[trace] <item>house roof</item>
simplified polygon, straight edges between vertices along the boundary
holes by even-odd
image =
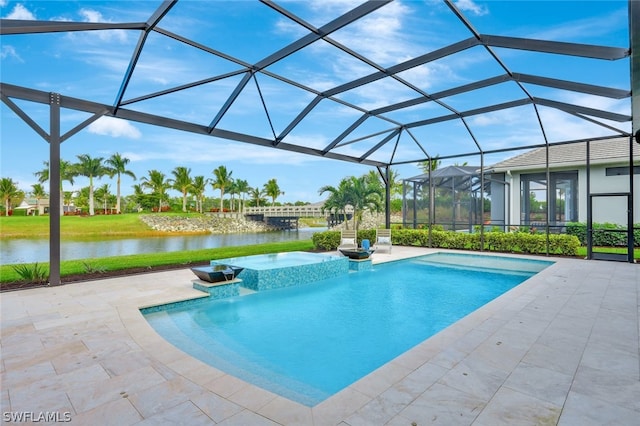
[[[629,138],[614,138],[592,141],[590,143],[590,164],[628,164],[629,158]],[[549,167],[556,168],[570,166],[586,165],[586,149],[587,141],[573,144],[549,145]],[[546,147],[541,147],[518,155],[488,167],[489,171],[496,172],[503,172],[509,170],[524,170],[546,168]],[[634,161],[640,161],[640,145],[633,143],[633,153]]]
[[[442,178],[459,177],[464,177],[479,176],[479,166],[463,166],[451,165],[453,166],[448,166],[431,171],[431,177],[434,179]],[[404,180],[409,181],[428,182],[429,178],[429,173],[426,173]]]

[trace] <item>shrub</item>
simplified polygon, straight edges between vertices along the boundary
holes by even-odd
[[[314,245],[317,249],[330,251],[331,250],[336,250],[340,243],[340,237],[341,235],[339,231],[327,231],[323,232],[318,232],[314,233],[312,237],[312,241]]]
[[[85,273],[89,274],[94,273],[103,273],[107,271],[107,268],[103,267],[99,265],[93,265],[87,262],[83,261],[82,264]]]
[[[545,233],[516,232],[506,233],[501,231],[484,232],[484,249],[497,252],[517,252],[531,254],[546,254],[547,246],[547,238]],[[464,233],[449,231],[432,230],[431,235],[431,247],[436,248],[463,249],[479,251],[481,247],[481,235],[477,233]],[[427,230],[404,229],[394,229],[392,233],[392,244],[406,246],[429,247],[429,234]],[[570,256],[576,256],[581,243],[575,235],[551,234],[549,238],[549,253]],[[340,231],[325,231],[314,234],[312,239],[315,247],[322,250],[336,250],[340,242]],[[359,245],[364,238],[369,239],[373,244],[375,236],[375,230],[363,230],[358,232]]]
[[[21,264],[12,266],[15,272],[20,276],[21,280],[30,283],[35,283],[39,284],[46,283],[48,280],[49,275],[47,270],[36,262],[35,264]]]
[[[627,246],[627,234],[623,232],[606,232],[613,230],[626,230],[625,226],[609,223],[592,223],[593,228],[592,241],[593,246],[605,247],[610,246]],[[566,231],[568,235],[573,235],[577,237],[582,245],[587,245],[587,223],[582,223],[572,222],[566,224]],[[634,246],[640,246],[640,224],[634,224],[633,236],[634,240]]]

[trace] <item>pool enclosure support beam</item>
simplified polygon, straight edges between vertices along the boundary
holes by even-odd
[[[631,53],[630,60],[630,71],[631,79],[630,84],[632,101],[631,105],[632,119],[632,135],[636,135],[636,143],[640,143],[640,1],[629,0],[629,28]]]
[[[590,141],[586,141],[586,193],[588,198],[587,203],[587,227],[586,231],[587,249],[587,259],[593,259],[593,250],[592,219],[592,204],[590,200],[591,194],[591,177],[590,154]]]
[[[634,174],[633,151],[633,142],[634,136],[630,134],[629,139],[629,189],[627,223],[627,249],[628,257],[627,259],[629,263],[634,263],[634,216],[635,218],[634,209]],[[640,133],[639,129],[638,133]]]
[[[385,169],[385,228],[390,229],[391,222],[390,218],[391,208],[391,196],[390,179],[391,171],[389,165]]]
[[[60,164],[60,95],[56,93],[50,93],[49,106],[50,104],[50,130],[48,139],[49,145],[49,190],[50,194],[49,217],[49,226],[50,230],[49,241],[49,285],[61,285],[60,268],[61,258],[60,229],[61,211],[60,213],[61,204],[60,183],[61,185]]]

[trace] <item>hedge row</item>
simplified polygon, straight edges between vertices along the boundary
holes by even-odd
[[[532,234],[521,232],[508,233],[500,232],[484,232],[484,250],[499,252],[508,252],[532,254],[546,254],[547,240],[545,234]],[[431,247],[453,249],[480,250],[482,236],[478,233],[464,233],[448,231],[433,230],[431,234]],[[401,229],[393,229],[392,234],[392,245],[408,246],[429,247],[429,235],[427,230]],[[551,234],[549,238],[549,254],[576,256],[580,245],[579,239],[572,235],[559,235]],[[322,250],[336,250],[340,242],[340,231],[326,231],[313,234],[312,240],[316,248]],[[375,230],[360,230],[357,237],[359,246],[363,239],[369,239],[373,245],[375,238]]]
[[[606,232],[612,230],[622,230],[626,231],[626,227],[620,225],[609,223],[595,223],[592,225],[593,229],[593,246],[603,247],[618,246],[627,246],[627,236],[626,232]],[[566,224],[566,230],[567,234],[576,236],[580,241],[582,245],[587,245],[587,223],[580,223],[572,222]],[[634,224],[634,247],[640,247],[640,224]]]

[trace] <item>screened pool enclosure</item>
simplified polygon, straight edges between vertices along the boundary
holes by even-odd
[[[3,116],[16,117],[49,146],[50,188],[50,281],[59,285],[60,239],[60,144],[70,138],[83,140],[89,151],[101,149],[84,140],[87,126],[104,118],[119,119],[142,125],[182,131],[207,138],[213,150],[222,140],[337,160],[377,169],[386,185],[387,223],[389,227],[391,169],[439,158],[446,164],[477,164],[480,176],[436,177],[442,195],[449,193],[451,208],[436,207],[434,219],[457,229],[492,219],[487,199],[495,210],[497,182],[485,177],[485,168],[520,150],[548,147],[621,137],[630,141],[640,139],[640,1],[589,2],[592,8],[583,8],[579,2],[386,1],[345,2],[203,1],[172,0],[133,2],[38,2],[38,16],[18,16],[0,21],[3,50],[1,92]],[[608,189],[631,200],[626,218],[629,236],[639,209],[632,171],[624,185]],[[63,15],[51,5],[69,5],[78,9],[90,6],[109,16],[97,22],[77,12]],[[78,81],[68,78],[78,60],[95,67]],[[424,203],[424,184],[414,180],[409,186],[417,205]],[[100,45],[77,46],[86,34],[99,34]],[[10,56],[12,44],[27,40],[29,48]],[[408,210],[407,221],[421,222],[424,214]],[[526,25],[515,26],[515,16],[526,16]],[[2,138],[3,146],[21,141]],[[108,50],[99,56],[93,53],[105,46]],[[594,196],[585,187],[584,198]],[[632,156],[625,167],[633,169]]]

